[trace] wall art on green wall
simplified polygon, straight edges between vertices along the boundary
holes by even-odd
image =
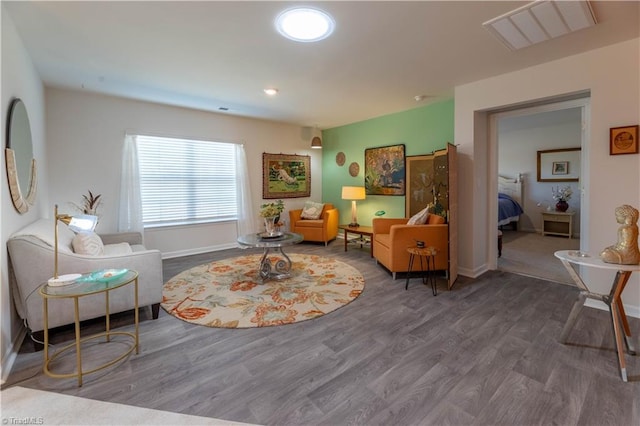
[[[365,149],[365,189],[367,195],[405,195],[405,144],[395,145]]]

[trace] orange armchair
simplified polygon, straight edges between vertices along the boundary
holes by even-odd
[[[435,270],[448,270],[448,225],[444,223],[444,219],[441,216],[430,214],[427,224],[417,225],[407,225],[409,218],[374,218],[372,222],[373,226],[373,252],[374,258],[391,272],[394,280],[397,272],[407,272],[410,254],[407,252],[407,248],[416,245],[416,240],[424,241],[427,247],[435,247],[437,251],[435,258]],[[414,262],[413,270],[419,270],[420,262]]]
[[[330,203],[325,203],[320,218],[316,220],[310,219],[301,219],[302,209],[289,210],[291,232],[294,232],[303,235],[303,241],[324,242],[326,247],[329,241],[333,240],[337,237],[338,231],[339,211]]]

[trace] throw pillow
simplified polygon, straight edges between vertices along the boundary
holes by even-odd
[[[104,252],[104,245],[100,237],[94,231],[89,233],[79,233],[73,238],[72,243],[73,248],[75,253],[79,254],[95,256],[102,255]]]
[[[429,217],[428,207],[422,210],[410,218],[408,222],[406,223],[409,225],[416,225],[425,224],[427,221],[428,215]]]
[[[309,219],[316,220],[320,218],[324,205],[323,203],[318,203],[310,201],[306,201],[305,205],[301,214],[301,219]]]

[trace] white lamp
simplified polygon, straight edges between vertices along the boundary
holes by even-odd
[[[356,200],[363,200],[366,198],[365,187],[347,186],[342,186],[342,199],[349,200],[352,202],[351,211],[352,218],[349,227],[358,227],[359,225],[357,221]]]
[[[59,286],[72,283],[82,275],[77,273],[58,276],[58,221],[65,223],[73,232],[91,232],[96,228],[98,217],[91,215],[82,215],[72,216],[65,214],[58,214],[58,205],[55,205],[54,212],[54,276],[48,280],[48,286]]]

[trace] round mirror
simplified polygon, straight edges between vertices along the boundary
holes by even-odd
[[[23,102],[19,99],[14,99],[10,105],[8,121],[6,158],[7,168],[7,174],[11,196],[15,207],[20,213],[25,213],[35,200],[36,188],[36,164],[33,155],[33,148],[29,121],[27,111]]]

